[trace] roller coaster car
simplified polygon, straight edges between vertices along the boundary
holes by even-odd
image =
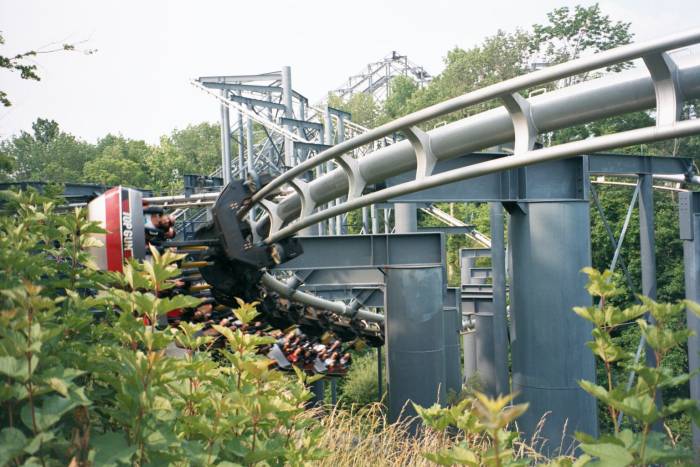
[[[103,246],[90,248],[91,255],[100,269],[112,271],[122,271],[123,263],[130,258],[144,259],[146,247],[145,239],[144,218],[141,193],[137,190],[118,186],[110,189],[88,203],[88,216],[91,221],[99,222],[107,233],[95,235]]]
[[[335,313],[291,301],[263,288],[260,280],[264,269],[293,258],[303,253],[298,239],[290,238],[273,245],[265,245],[260,240],[268,235],[269,223],[252,221],[238,215],[240,208],[248,203],[255,189],[253,184],[236,179],[223,190],[212,209],[213,221],[196,231],[194,241],[168,241],[161,246],[178,248],[195,257],[191,270],[184,266],[182,279],[187,284],[204,280],[211,288],[203,293],[221,306],[238,307],[236,297],[248,302],[257,301],[261,321],[274,328],[285,329],[294,326],[311,340],[320,338],[330,330],[342,341],[353,341],[360,337],[371,346],[383,346],[384,338],[381,325],[346,318]],[[101,236],[103,246],[91,250],[96,263],[104,270],[121,271],[125,260],[131,258],[142,259],[146,256],[145,222],[141,194],[138,190],[122,187],[114,187],[88,204],[89,219],[100,223],[108,232]],[[268,183],[271,178],[262,176],[258,182]]]
[[[259,239],[268,235],[269,224],[252,224],[249,220],[238,216],[239,209],[247,204],[254,192],[252,184],[239,180],[234,180],[224,188],[212,209],[213,222],[196,233],[196,240],[218,240],[218,246],[210,249],[211,253],[208,259],[213,261],[212,265],[200,269],[203,278],[213,287],[215,296],[219,302],[235,307],[235,296],[247,301],[257,300],[260,296],[257,288],[263,269],[272,267],[276,264],[290,260],[303,252],[300,242],[295,238],[286,239],[272,245],[265,245]],[[260,175],[262,186],[270,181],[270,176]]]

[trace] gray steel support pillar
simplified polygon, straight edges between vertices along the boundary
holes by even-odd
[[[476,372],[478,376],[478,381],[481,387],[481,391],[493,397],[498,394],[497,387],[497,373],[494,349],[495,351],[492,302],[488,301],[476,301],[473,317],[475,325],[474,338],[474,349],[476,364]]]
[[[328,145],[333,145],[333,129],[332,118],[327,105],[324,114],[324,142]],[[337,216],[328,219],[328,235],[337,235],[336,226],[338,218]],[[330,161],[326,163],[326,172],[330,172],[334,170],[335,166],[333,162]],[[328,206],[335,206],[338,200],[331,200],[328,204]]]
[[[377,207],[375,205],[371,205],[370,209],[371,217],[371,233],[374,234],[380,233],[379,232]]]
[[[640,234],[640,250],[642,273],[642,294],[655,300],[657,295],[656,263],[655,252],[654,217],[653,184],[653,177],[649,174],[639,175],[640,181],[639,206]]]
[[[246,169],[249,176],[253,176],[255,174],[254,157],[254,140],[253,125],[253,121],[249,116],[246,121],[246,126],[247,134],[246,132],[247,155],[247,165]]]
[[[434,266],[398,267],[386,267],[385,292],[387,370],[389,417],[392,422],[404,417],[414,417],[416,413],[411,402],[427,407],[437,402],[444,403],[446,391],[444,356],[443,299],[445,287],[443,265]],[[415,421],[411,424],[414,432],[419,422]]]
[[[231,132],[230,128],[229,109],[227,105],[223,104],[221,106],[221,137],[222,159],[222,176],[224,185],[229,185],[231,178],[231,173],[232,169],[231,164],[231,150],[230,143],[231,139],[230,136]],[[227,90],[221,90],[222,97],[227,98]]]
[[[292,85],[291,80],[291,68],[288,66],[283,66],[281,70],[282,101],[285,107],[284,114],[286,118],[293,118],[293,109],[292,105],[293,101]],[[293,143],[291,138],[285,136],[284,151],[284,162],[287,167],[292,167],[294,164]],[[287,131],[292,131],[292,126],[286,126]]]
[[[462,336],[463,354],[464,369],[463,374],[464,381],[468,382],[471,377],[477,372],[476,360],[475,331],[464,332]]]
[[[377,401],[383,402],[384,389],[383,386],[383,365],[382,346],[377,347],[377,374],[378,388]]]
[[[693,193],[679,193],[679,215],[680,237],[683,241],[685,284],[686,298],[700,304],[700,192]],[[687,314],[687,326],[689,330],[695,331],[695,336],[691,336],[688,341],[688,352],[689,372],[693,373],[700,368],[700,318],[688,309]],[[695,457],[696,465],[700,465],[700,426],[693,424],[692,429],[693,440],[692,444],[695,448]],[[690,397],[694,400],[700,402],[700,375],[696,374],[690,381]]]
[[[417,231],[417,209],[415,203],[394,203],[394,233],[412,233]]]
[[[549,412],[540,436],[549,440],[543,449],[552,455],[564,435],[563,448],[569,448],[575,430],[597,435],[597,402],[579,387],[578,380],[595,381],[594,357],[585,344],[590,338],[592,329],[589,323],[576,315],[571,308],[575,306],[589,306],[593,302],[585,289],[586,277],[580,270],[591,264],[589,205],[587,201],[554,202],[522,203],[522,210],[514,208],[510,215],[509,236],[512,250],[511,317],[513,322],[511,340],[513,378],[512,389],[521,393],[517,400],[530,402],[529,410],[517,421],[526,439],[530,439],[543,415]]]
[[[237,112],[238,136],[238,175],[240,179],[243,173],[245,164],[244,160],[245,158],[244,147],[243,140],[244,142],[243,117],[241,112]]]
[[[448,302],[445,307],[443,313],[443,324],[445,340],[445,367],[446,391],[456,394],[460,394],[462,383],[460,349],[461,311],[461,299],[459,289],[457,288],[451,290],[448,288]]]
[[[657,295],[654,218],[653,179],[651,174],[639,175],[639,196],[638,200],[640,227],[640,255],[642,274],[642,294],[656,301]],[[647,366],[656,366],[656,360],[653,350],[647,344],[645,357]],[[662,433],[664,432],[663,422],[660,420],[651,427],[655,431]],[[655,398],[657,407],[661,407],[663,403],[660,390]],[[651,315],[647,313],[647,320],[653,322]]]
[[[495,392],[504,395],[510,392],[508,364],[508,346],[506,304],[506,269],[504,229],[504,211],[500,202],[489,202],[490,214],[491,246],[493,309],[493,324],[494,360],[496,381]]]
[[[341,114],[339,117],[338,115],[337,138],[337,145],[345,141],[345,125],[344,118]],[[345,235],[348,233],[346,223],[347,217],[347,213],[338,216],[337,227],[336,225],[338,235]],[[346,201],[346,196],[340,199],[342,202]]]
[[[324,404],[325,396],[325,381],[322,379],[312,383],[311,388],[313,395],[312,399],[309,401],[310,405],[315,406],[321,406]]]

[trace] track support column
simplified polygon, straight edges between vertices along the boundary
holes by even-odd
[[[386,267],[385,290],[387,369],[389,417],[391,421],[416,415],[411,402],[427,407],[437,402],[444,403],[446,391],[443,316],[443,295],[445,288],[443,266],[438,264],[426,266],[406,266]],[[412,426],[413,432],[418,427],[417,420]]]
[[[496,394],[506,394],[510,392],[508,365],[508,346],[506,304],[506,281],[504,223],[504,215],[503,208],[500,202],[489,202],[490,214],[491,246],[493,309],[493,325],[494,359],[496,382]]]
[[[597,434],[596,401],[577,385],[580,379],[595,381],[594,357],[585,345],[591,336],[591,325],[573,312],[573,306],[588,306],[593,302],[585,289],[586,278],[581,269],[591,264],[589,205],[587,201],[554,201],[546,202],[522,203],[511,211],[509,232],[512,249],[512,269],[511,294],[513,391],[520,392],[519,400],[530,402],[529,410],[518,420],[526,440],[532,436],[542,416],[549,411],[541,436],[549,440],[542,450],[550,455],[560,445],[561,436],[566,436],[562,445],[565,450],[570,446],[574,431]]]
[[[221,138],[222,160],[222,175],[224,186],[229,185],[231,178],[231,150],[230,145],[231,137],[229,109],[227,105],[221,103]],[[221,90],[221,96],[228,99],[228,92],[224,90]]]
[[[686,298],[700,304],[700,192],[693,193],[679,193],[679,214],[680,236],[683,241],[685,280]],[[687,314],[687,325],[688,329],[695,331],[695,336],[690,337],[688,343],[688,350],[689,372],[692,373],[700,367],[700,318],[688,309]],[[695,456],[696,464],[700,464],[700,427],[693,423],[692,430],[693,440],[692,444],[695,448]],[[700,401],[700,375],[696,374],[690,381],[690,397],[696,401]]]
[[[447,289],[447,302],[445,305],[443,313],[443,319],[445,343],[445,367],[446,391],[459,394],[462,386],[461,363],[460,353],[461,305],[460,289],[456,288]]]
[[[412,233],[417,231],[417,208],[415,203],[394,203],[394,223],[395,233]]]

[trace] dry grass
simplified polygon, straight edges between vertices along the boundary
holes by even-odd
[[[381,405],[377,403],[355,411],[329,407],[323,412],[319,411],[315,413],[324,429],[320,445],[329,452],[328,456],[314,465],[334,467],[349,466],[434,466],[435,464],[424,458],[422,454],[428,452],[436,452],[464,440],[464,434],[447,434],[424,428],[415,436],[409,436],[408,431],[409,420],[393,424],[389,423]],[[532,446],[542,447],[544,440],[538,435],[547,418],[543,416],[532,439],[526,441],[518,440],[513,445],[516,458],[526,458],[537,463],[547,462],[546,458],[537,452]],[[476,450],[487,449],[490,443],[487,438],[471,434],[468,440],[470,448]],[[561,445],[559,451],[571,453],[574,448]]]
[[[434,452],[448,446],[450,443],[445,434],[423,429],[417,436],[409,436],[408,431],[408,421],[392,424],[388,422],[380,404],[376,403],[355,411],[333,408],[328,408],[328,412],[320,417],[320,421],[325,431],[320,445],[331,453],[316,465],[337,467],[342,466],[423,466],[435,465],[422,456],[422,452]]]

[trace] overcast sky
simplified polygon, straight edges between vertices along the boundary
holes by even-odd
[[[190,78],[206,75],[249,74],[278,70],[283,65],[291,65],[293,87],[314,102],[367,64],[397,50],[435,75],[442,71],[445,52],[456,46],[468,48],[500,29],[508,31],[545,21],[545,13],[559,6],[594,3],[589,1],[521,0],[453,1],[441,0],[354,0],[342,2],[329,0],[167,1],[163,0],[75,1],[41,0],[0,0],[0,28],[7,44],[0,46],[3,56],[32,49],[52,48],[52,44],[88,40],[78,47],[97,50],[97,54],[63,53],[42,55],[36,59],[42,82],[20,80],[18,75],[0,71],[0,89],[7,91],[14,106],[0,109],[0,138],[30,129],[36,117],[54,118],[63,129],[91,142],[110,132],[154,142],[171,130],[218,117],[218,108],[213,98],[187,84]],[[677,31],[700,26],[700,0],[613,0],[600,2],[603,11],[616,19],[630,21],[638,41]]]

